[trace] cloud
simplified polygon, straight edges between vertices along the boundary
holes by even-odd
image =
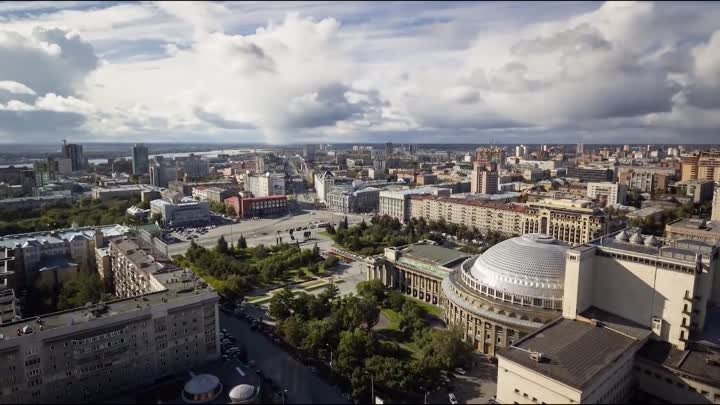
[[[0,102],[4,114],[75,114],[62,121],[95,138],[106,136],[142,137],[155,133],[174,133],[224,141],[231,135],[242,141],[298,142],[304,139],[346,140],[392,136],[414,139],[466,139],[469,133],[522,137],[543,136],[551,131],[573,137],[573,131],[589,131],[610,138],[613,130],[658,140],[656,133],[672,139],[672,131],[703,136],[715,126],[720,112],[720,6],[710,3],[626,2],[576,3],[519,9],[503,3],[430,3],[399,7],[392,3],[280,3],[144,2],[119,4],[103,3],[94,6],[34,7],[4,15],[0,45],[0,73]],[[15,132],[30,127],[14,123]]]

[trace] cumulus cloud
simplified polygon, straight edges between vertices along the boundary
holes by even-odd
[[[394,7],[353,4],[258,5],[208,2],[159,2],[115,5],[89,10],[67,10],[30,17],[5,25],[16,31],[0,31],[0,60],[12,62],[0,64],[0,102],[2,114],[70,114],[66,125],[79,125],[90,134],[133,136],[157,131],[225,137],[230,133],[256,141],[259,135],[272,142],[295,142],[304,138],[349,139],[394,134],[431,136],[439,130],[446,135],[493,131],[526,136],[547,131],[634,131],[706,131],[716,125],[720,102],[720,33],[717,29],[720,7],[709,3],[695,4],[635,2],[611,2],[537,17],[518,15],[516,23],[503,5],[461,4],[414,5],[402,12],[411,22],[401,21]],[[83,15],[105,15],[114,23],[109,31],[82,19]],[[132,41],[124,40],[122,53],[110,52],[121,38],[113,38],[112,29],[122,33],[134,28]],[[493,16],[508,15],[501,23],[480,26],[485,6]],[[112,60],[102,62],[84,34],[97,43]],[[33,18],[48,25],[24,31]],[[136,46],[141,59],[127,53]],[[64,29],[49,28],[64,20]]]

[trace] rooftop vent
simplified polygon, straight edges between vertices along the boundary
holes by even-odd
[[[530,359],[536,362],[540,363],[543,359],[543,354],[539,352],[537,352],[531,351],[529,354]]]

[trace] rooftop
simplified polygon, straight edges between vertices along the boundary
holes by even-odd
[[[426,200],[430,200],[471,206],[491,208],[520,212],[525,212],[527,208],[522,205],[509,203],[493,202],[471,199],[461,199],[448,197],[428,196],[422,195],[424,196],[412,196],[411,199]]]
[[[621,356],[634,346],[641,344],[651,332],[647,331],[636,337],[615,330],[600,323],[596,327],[589,323],[561,318],[553,322],[520,340],[512,346],[500,352],[498,356],[523,366],[577,389],[581,389],[588,385],[595,377],[609,367]],[[530,357],[530,352],[542,353],[541,361],[536,361]]]
[[[417,259],[437,265],[447,267],[461,260],[469,257],[468,254],[455,250],[430,244],[413,244],[401,250],[402,254],[413,259]]]
[[[720,351],[706,346],[698,346],[694,349],[686,350],[679,350],[674,346],[667,342],[657,341],[648,341],[645,345],[637,354],[640,359],[661,365],[674,371],[682,373],[715,386],[720,385]]]
[[[20,234],[8,235],[0,237],[0,247],[7,248],[13,248],[18,244],[23,247],[27,243],[33,243],[38,242],[43,245],[46,242],[50,244],[62,243],[80,237],[89,239],[93,239],[95,229],[99,229],[105,238],[126,235],[130,230],[130,228],[122,225],[115,224],[105,226],[76,228]]]
[[[720,221],[710,221],[702,219],[694,218],[683,218],[666,225],[668,227],[677,232],[680,231],[684,228],[685,229],[711,234],[720,234]]]
[[[138,238],[127,238],[115,243],[122,249],[126,251],[135,250],[128,256],[135,262],[149,264],[142,268],[149,274],[162,286],[161,290],[140,296],[123,299],[119,299],[99,304],[93,304],[82,307],[19,320],[0,326],[0,334],[6,339],[18,338],[17,329],[30,324],[37,333],[44,333],[38,329],[41,324],[37,322],[38,318],[42,324],[43,331],[55,329],[106,318],[134,311],[149,310],[151,306],[161,305],[170,301],[181,301],[191,299],[196,299],[198,295],[216,296],[215,292],[188,270],[179,268],[173,265],[167,258],[149,255],[151,250]]]

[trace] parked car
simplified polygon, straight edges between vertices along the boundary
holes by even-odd
[[[455,372],[459,373],[457,374],[465,375],[466,373],[466,371],[464,369],[460,368],[455,368]]]
[[[454,404],[458,404],[458,402],[454,394],[455,393],[449,393],[448,395],[450,403],[456,405]]]

